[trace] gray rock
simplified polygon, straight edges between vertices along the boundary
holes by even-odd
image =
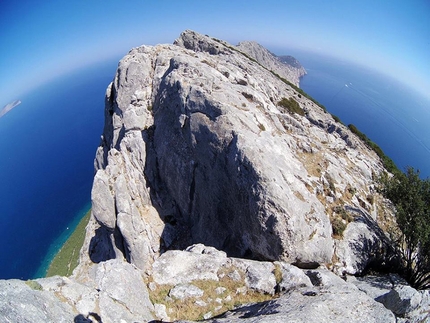
[[[275,300],[257,304],[251,304],[227,313],[211,321],[220,323],[233,322],[266,322],[270,323],[293,322],[346,322],[350,323],[355,322],[379,322],[383,323],[390,322],[396,322],[395,316],[381,304],[374,301],[361,292],[352,293],[347,291],[341,291],[327,290],[321,293],[318,289],[312,290],[304,288],[292,290]]]
[[[381,296],[386,294],[393,288],[393,284],[389,276],[367,276],[361,277],[347,276],[347,281],[355,285],[359,289],[367,294],[367,295],[376,300]]]
[[[334,264],[334,271],[340,275],[356,275],[370,269],[385,271],[390,270],[395,270],[399,260],[398,256],[392,242],[373,219],[369,213],[360,208],[346,207],[346,211],[354,217],[354,221],[348,224],[346,229],[343,233],[343,239],[335,241],[335,252],[338,262]]]
[[[120,260],[113,260],[103,263],[101,263],[93,269],[94,281],[94,285],[99,292],[98,306],[100,307],[100,316],[104,322],[120,322],[122,319],[126,321],[140,322],[149,321],[153,319],[151,312],[153,311],[153,305],[149,299],[149,295],[141,273],[136,267]]]
[[[348,281],[352,283],[371,297],[382,304],[396,314],[398,322],[407,322],[411,323],[416,322],[430,322],[430,291],[418,291],[411,287],[401,278],[397,275],[391,273],[390,275],[380,276],[348,277]]]
[[[174,250],[163,253],[153,264],[152,269],[152,277],[157,284],[168,284],[172,285],[185,284],[192,282],[194,280],[210,280],[219,281],[218,272],[223,266],[227,265],[228,261],[228,257],[217,257],[212,255],[183,251],[172,251]]]
[[[245,274],[245,282],[247,287],[256,291],[273,295],[275,293],[276,281],[274,274],[273,274],[275,267],[272,263],[268,262],[261,262],[250,260],[232,258],[232,265],[237,268],[241,269]]]
[[[220,322],[238,319],[252,321],[344,321],[393,322],[393,314],[353,285],[320,268],[299,273],[297,268],[284,264],[288,262],[307,269],[331,262],[335,251],[340,262],[332,267],[339,273],[360,273],[375,262],[386,262],[388,252],[376,254],[387,245],[370,215],[378,212],[379,205],[366,203],[366,196],[374,193],[372,175],[383,171],[381,160],[344,126],[334,121],[330,115],[267,69],[274,57],[253,45],[264,58],[258,63],[229,44],[191,31],[185,31],[172,45],[142,46],[131,50],[120,62],[113,83],[107,88],[105,102],[105,125],[94,163],[96,171],[91,195],[93,206],[79,265],[70,279],[57,277],[39,280],[29,286],[21,281],[0,281],[0,318],[4,321],[38,322],[49,321],[150,321],[154,312],[142,275],[151,273],[155,284],[191,284],[193,280],[218,280],[227,277],[247,284],[237,292],[245,293],[250,289],[273,294],[276,287],[289,292],[278,299],[265,304],[253,305],[228,314]],[[400,287],[389,291],[384,300],[397,312],[426,319],[422,307],[430,303],[428,294],[410,294]],[[348,225],[343,240],[334,242],[329,213],[340,201],[352,209],[369,216]],[[303,117],[278,104],[284,98],[294,99],[303,111]],[[280,262],[282,281],[276,282],[274,272],[277,267],[267,260]],[[255,259],[251,260],[229,258],[225,255]],[[177,251],[193,244],[187,251]],[[354,194],[347,194],[349,188],[353,188]]]
[[[192,297],[199,297],[203,296],[204,292],[199,288],[192,284],[179,284],[170,290],[169,295],[170,297],[181,300]]]
[[[47,291],[43,291],[43,287],[36,281],[32,281],[26,282],[18,280],[0,280],[0,322],[20,322],[25,323],[58,321],[59,322],[72,322],[78,314],[69,304],[63,302],[52,293]]]
[[[303,287],[307,286],[308,287],[312,286],[312,283],[308,276],[300,269],[295,266],[282,262],[275,262],[275,266],[279,266],[282,274],[282,279],[279,283],[278,287],[280,292],[285,292],[298,287]]]
[[[409,286],[401,285],[397,285],[386,294],[381,296],[376,299],[377,301],[382,303],[387,308],[397,315],[402,316],[417,309],[420,304],[422,300],[422,296],[420,292]]]

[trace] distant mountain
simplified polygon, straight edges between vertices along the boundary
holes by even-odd
[[[306,70],[303,67],[298,60],[291,56],[277,56],[265,48],[261,45],[254,41],[243,41],[238,44],[237,47],[241,52],[243,52],[257,61],[262,65],[297,86],[299,86],[300,78],[306,74]]]
[[[17,106],[22,103],[21,102],[20,100],[16,100],[4,106],[0,111],[0,118]]]
[[[299,61],[295,58],[293,56],[287,55],[280,55],[282,56],[277,56],[277,57],[281,62],[291,66],[299,69],[303,67]]]

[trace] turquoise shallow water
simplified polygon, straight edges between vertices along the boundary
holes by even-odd
[[[113,78],[117,64],[116,60],[87,68],[62,77],[19,98],[22,103],[0,119],[0,242],[2,249],[0,268],[0,278],[15,278],[28,279],[40,275],[42,270],[59,247],[90,205],[90,193],[94,173],[93,161],[103,128],[104,114],[104,94],[107,86]]]

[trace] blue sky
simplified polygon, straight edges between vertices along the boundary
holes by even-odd
[[[184,29],[190,29],[235,43],[244,40],[256,40],[277,54],[289,54],[283,49],[294,48],[332,55],[363,64],[393,76],[399,76],[407,84],[430,96],[430,0],[298,1],[273,0],[257,1],[241,0],[193,1],[189,0],[175,1],[160,0],[154,1],[120,0],[50,0],[16,0],[0,2],[0,107],[13,100],[18,99],[21,94],[57,76],[80,67],[104,60],[122,57],[131,48],[143,44],[172,43]]]

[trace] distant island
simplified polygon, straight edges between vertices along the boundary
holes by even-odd
[[[20,100],[16,100],[4,106],[0,111],[0,118],[3,117],[3,116],[14,108],[21,104],[21,102]]]

